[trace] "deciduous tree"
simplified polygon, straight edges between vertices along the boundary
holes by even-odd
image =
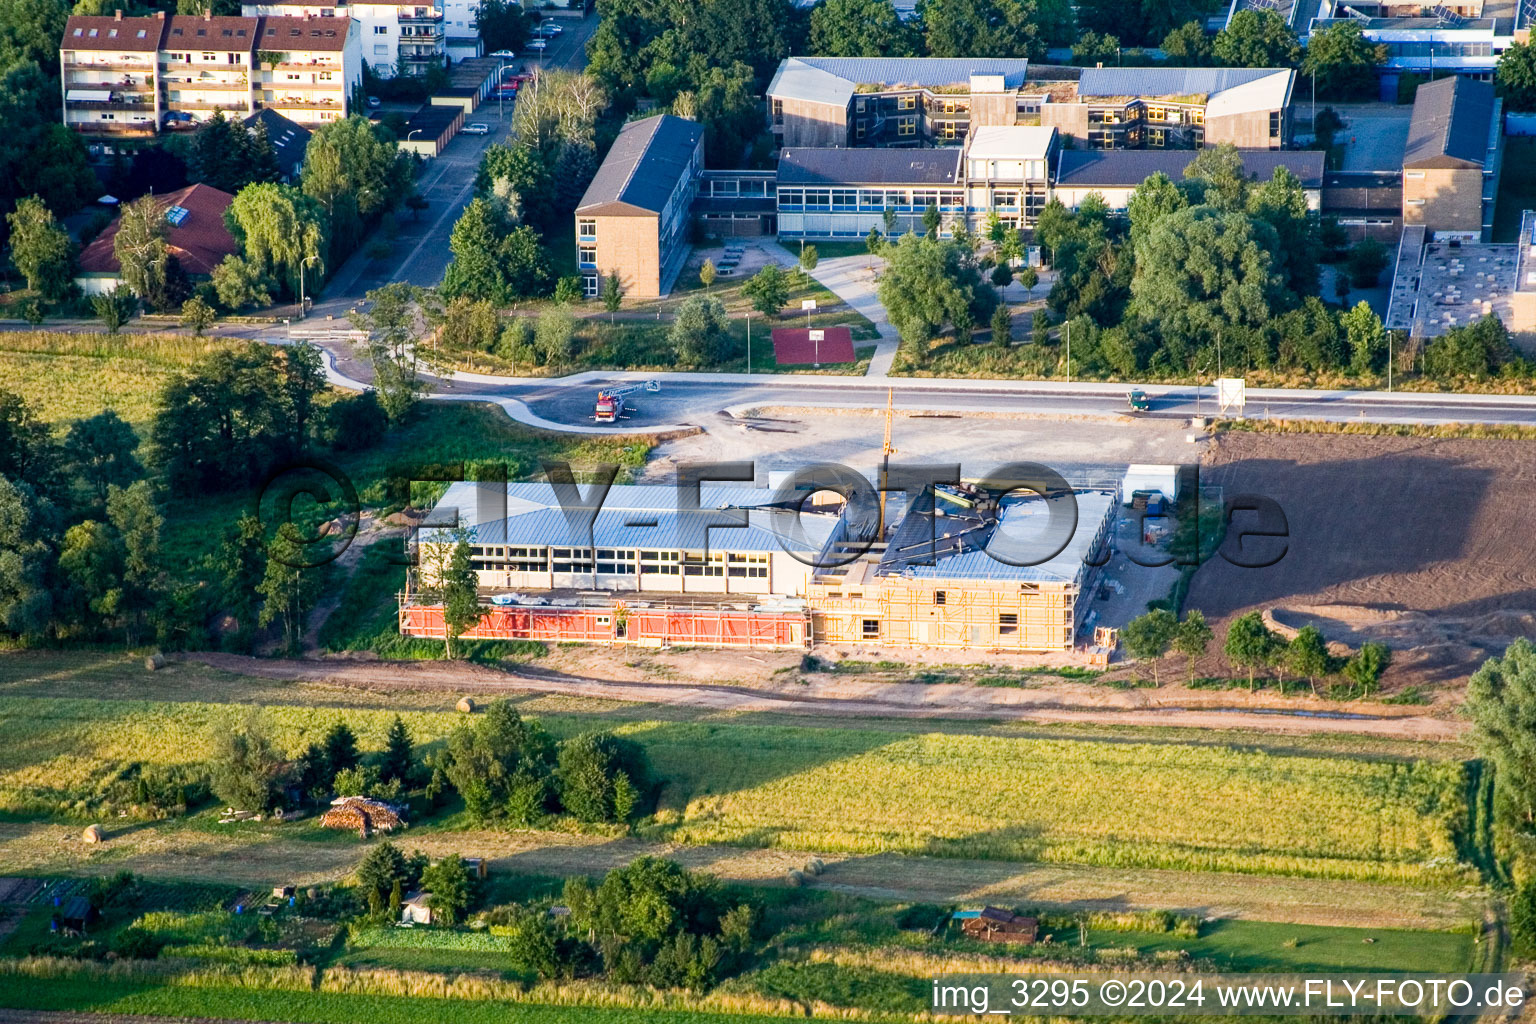
[[[1294,67],[1301,58],[1301,49],[1295,35],[1283,17],[1271,10],[1246,9],[1237,11],[1215,38],[1212,49],[1214,57],[1222,64],[1231,67],[1262,68]]]
[[[1122,637],[1130,653],[1139,660],[1151,660],[1154,668],[1154,685],[1160,685],[1159,672],[1160,660],[1168,651],[1176,636],[1179,624],[1173,613],[1165,609],[1154,609],[1130,621],[1122,632]]]
[[[1172,641],[1173,649],[1186,657],[1190,683],[1193,684],[1196,660],[1205,654],[1214,635],[1202,612],[1197,609],[1191,609],[1179,624]]]
[[[912,57],[920,53],[921,35],[898,15],[893,5],[885,0],[826,0],[812,9],[810,21],[810,53],[831,57]]]
[[[1319,95],[1333,100],[1360,100],[1373,98],[1377,81],[1377,70],[1387,60],[1388,46],[1366,40],[1360,24],[1352,19],[1334,22],[1323,29],[1310,35],[1301,67],[1302,74],[1314,76]]]
[[[49,301],[57,301],[69,293],[74,269],[74,248],[68,233],[56,222],[53,214],[38,196],[34,195],[21,200],[14,211],[6,215],[10,230],[11,260],[27,281],[27,286]]]

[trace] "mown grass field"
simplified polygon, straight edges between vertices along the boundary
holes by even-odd
[[[243,341],[148,334],[75,334],[21,331],[0,333],[0,388],[21,394],[40,419],[61,427],[111,407],[143,435],[153,415],[155,396],[170,377],[212,351],[247,344]]]
[[[1390,761],[1322,756],[1286,756],[1224,747],[848,729],[642,721],[617,726],[645,746],[664,787],[655,819],[641,826],[643,836],[672,841],[806,849],[852,855],[895,853],[1189,870],[1209,870],[1430,884],[1466,879],[1470,871],[1458,864],[1457,836],[1467,825],[1465,766],[1455,761]],[[191,764],[206,758],[213,733],[247,712],[225,704],[0,697],[0,811],[28,815],[81,814],[88,798],[130,763]],[[277,704],[263,710],[275,742],[295,752],[340,720],[350,723],[364,750],[380,750],[393,710],[345,710]],[[463,719],[453,712],[405,712],[417,743],[435,744]],[[541,720],[558,736],[611,724],[600,717],[548,715]]]

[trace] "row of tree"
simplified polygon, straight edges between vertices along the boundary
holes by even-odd
[[[1318,680],[1337,672],[1343,675],[1359,696],[1370,696],[1390,662],[1390,650],[1380,643],[1368,642],[1346,660],[1331,655],[1321,632],[1314,626],[1302,627],[1290,640],[1269,629],[1258,612],[1239,616],[1229,623],[1221,651],[1233,666],[1247,672],[1250,690],[1255,687],[1258,672],[1273,669],[1283,690],[1285,673],[1306,678],[1316,695]],[[1194,684],[1197,659],[1205,656],[1215,636],[1201,611],[1191,608],[1181,620],[1168,609],[1154,609],[1128,622],[1121,635],[1128,651],[1134,658],[1151,661],[1156,684],[1160,660],[1171,651],[1186,657],[1190,683]]]
[[[1179,181],[1155,173],[1133,191],[1125,216],[1114,216],[1098,194],[1090,194],[1072,211],[1054,199],[1042,210],[1033,234],[1057,275],[1046,302],[1064,326],[1037,339],[1049,346],[1039,370],[1055,366],[1076,376],[1185,376],[1235,369],[1371,374],[1419,372],[1435,380],[1528,375],[1533,369],[1516,355],[1496,317],[1452,331],[1422,348],[1404,337],[1390,337],[1380,319],[1365,302],[1340,310],[1318,297],[1320,258],[1343,255],[1338,230],[1309,212],[1301,183],[1283,167],[1264,182],[1247,178],[1237,151],[1226,145],[1201,151]],[[931,340],[948,327],[962,344],[993,309],[998,299],[980,278],[986,263],[1004,264],[1019,247],[1012,232],[995,230],[978,240],[956,224],[950,239],[937,238],[938,210],[930,209],[922,237],[911,234],[882,249],[887,261],[879,296],[903,339],[902,365],[917,369],[926,361]],[[1384,246],[1367,240],[1348,252],[1335,276],[1341,301],[1353,287],[1373,286],[1388,260]],[[994,285],[1007,283],[1013,271],[994,267]],[[1070,337],[1070,366],[1061,342]]]

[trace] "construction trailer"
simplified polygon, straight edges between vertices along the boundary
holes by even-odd
[[[1116,492],[1099,489],[1048,498],[982,499],[964,507],[945,508],[941,490],[937,508],[933,492],[916,500],[877,560],[861,560],[814,577],[807,594],[816,642],[1034,652],[1070,651],[1088,608],[1092,577],[1116,517]],[[1067,515],[1071,502],[1077,514],[1069,537],[1045,526],[1052,514]]]

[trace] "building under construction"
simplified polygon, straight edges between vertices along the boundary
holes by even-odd
[[[431,567],[460,536],[468,542],[487,611],[466,637],[608,644],[802,648],[821,642],[1033,652],[1069,651],[1087,609],[1088,583],[1115,519],[1117,496],[1113,490],[1075,490],[1052,494],[991,494],[972,487],[930,487],[887,521],[867,509],[792,501],[764,487],[702,487],[698,509],[679,508],[679,490],[666,486],[615,486],[588,508],[547,484],[460,484],[451,487],[413,541],[419,562],[399,608],[401,632],[417,637],[443,637],[442,608],[432,597]]]
[[[1045,497],[1033,494],[994,496],[973,490],[940,487],[921,494],[896,526],[883,550],[815,576],[807,593],[814,639],[823,642],[1037,652],[1069,651],[1087,609],[1088,582],[1115,520],[1116,493],[1109,490],[1082,491]]]

